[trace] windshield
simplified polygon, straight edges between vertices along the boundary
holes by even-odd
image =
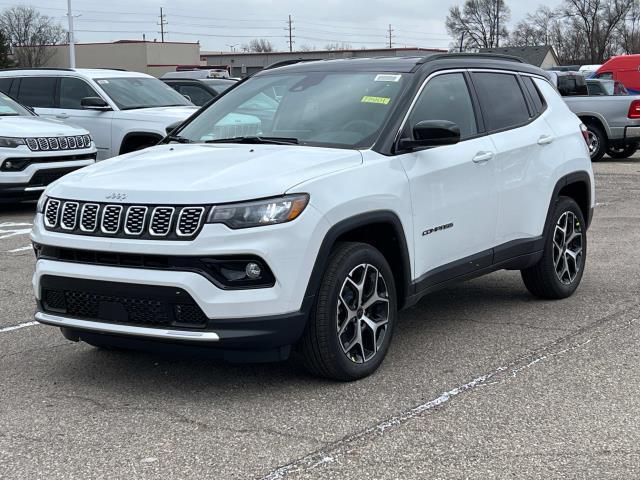
[[[206,84],[211,88],[212,88],[219,94],[225,91],[229,88],[237,83],[236,81],[227,80],[211,79],[205,79],[201,80]]]
[[[363,148],[372,146],[386,120],[400,97],[405,81],[405,76],[400,74],[383,74],[367,72],[310,72],[304,73],[259,75],[248,80],[219,99],[178,133],[184,141],[203,142],[240,137],[261,137],[294,139],[301,145],[331,146],[341,148]]]
[[[4,94],[0,93],[0,116],[32,116],[33,114],[25,108]]]
[[[124,77],[120,78],[98,79],[96,81],[100,86],[121,110],[140,108],[150,108],[155,107],[193,105],[188,100],[162,81],[155,78],[143,77]]]

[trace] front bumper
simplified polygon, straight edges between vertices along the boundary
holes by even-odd
[[[244,289],[223,289],[202,274],[192,271],[168,270],[83,263],[76,258],[68,261],[39,258],[33,278],[33,287],[39,306],[37,321],[86,335],[95,334],[159,343],[167,343],[227,350],[254,350],[275,349],[296,343],[301,336],[313,301],[313,295],[307,293],[307,287],[321,242],[328,229],[328,222],[310,205],[296,221],[285,224],[241,230],[232,230],[223,225],[206,225],[194,240],[175,241],[105,238],[54,232],[45,230],[41,213],[37,215],[31,237],[35,244],[109,253],[187,256],[255,255],[265,261],[276,280],[272,287]],[[125,314],[118,318],[118,307],[111,306],[113,296],[126,296],[135,291],[144,293],[135,297],[163,302],[166,298],[171,313],[176,291],[182,291],[190,304],[197,306],[207,321],[196,328],[184,328],[185,322],[171,320],[163,325],[144,325],[130,320]],[[46,289],[66,290],[65,284],[76,281],[70,289],[99,297],[95,302],[108,304],[95,306],[91,318],[63,310],[47,309],[44,294]],[[93,287],[93,283],[117,287],[116,293]],[[128,305],[138,300],[128,299],[122,302]]]

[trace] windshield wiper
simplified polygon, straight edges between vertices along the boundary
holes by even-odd
[[[183,137],[179,135],[168,135],[166,138],[167,141],[171,142],[171,141],[179,143],[187,144],[188,143],[193,143],[190,139]]]
[[[299,144],[298,138],[276,137],[252,136],[239,136],[241,137],[224,138],[204,141],[204,143],[235,143],[258,144],[266,144],[289,145],[295,145]]]

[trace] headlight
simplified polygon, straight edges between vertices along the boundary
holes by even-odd
[[[25,140],[22,138],[4,137],[0,137],[0,147],[9,148],[15,148],[22,145],[25,145]]]
[[[36,209],[37,213],[44,213],[44,207],[48,198],[46,195],[42,194],[39,199],[37,203],[37,207]]]
[[[222,223],[233,229],[246,228],[283,223],[291,221],[298,217],[304,210],[308,203],[310,197],[306,194],[295,194],[281,197],[260,200],[226,205],[214,206],[211,211],[208,218],[207,223]]]

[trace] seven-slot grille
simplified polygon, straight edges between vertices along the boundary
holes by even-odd
[[[69,233],[102,236],[115,236],[124,238],[133,237],[149,239],[164,239],[175,240],[194,238],[201,228],[206,217],[207,208],[203,206],[157,206],[89,203],[73,201],[66,201],[52,198],[47,200],[44,211],[46,229]]]
[[[33,151],[49,151],[90,148],[91,144],[91,139],[89,135],[77,135],[79,136],[55,137],[40,137],[36,138],[32,137],[25,139],[28,148]]]

